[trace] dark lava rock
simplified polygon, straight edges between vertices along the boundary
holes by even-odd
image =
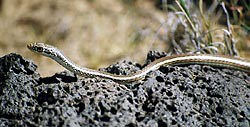
[[[36,70],[36,65],[16,54],[10,54],[0,58],[0,126],[92,126],[125,126],[129,127],[138,126],[233,126],[250,126],[250,78],[249,74],[239,71],[202,65],[174,66],[163,66],[159,69],[148,74],[144,80],[131,83],[118,83],[111,80],[99,78],[84,78],[67,71],[62,72],[50,77],[40,77]],[[119,74],[126,74],[134,72],[141,69],[141,65],[125,61],[101,70]],[[150,62],[153,58],[153,55],[150,56]]]

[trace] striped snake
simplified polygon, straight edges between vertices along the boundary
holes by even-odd
[[[104,78],[111,79],[116,81],[127,82],[139,80],[145,77],[145,75],[151,71],[158,69],[161,66],[166,64],[167,65],[173,65],[194,64],[202,64],[214,66],[225,67],[244,71],[248,73],[250,73],[250,62],[240,59],[229,57],[227,56],[209,55],[202,54],[182,55],[167,56],[159,59],[155,61],[148,65],[140,71],[136,72],[135,74],[129,75],[117,75],[99,71],[86,68],[82,67],[79,66],[70,61],[66,56],[64,56],[62,52],[55,47],[42,43],[33,43],[28,45],[27,44],[28,49],[39,54],[49,57],[57,62],[68,70],[80,76],[89,77],[96,77],[96,76]]]

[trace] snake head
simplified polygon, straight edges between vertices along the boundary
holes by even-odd
[[[52,46],[39,42],[35,42],[37,43],[32,43],[27,45],[27,48],[34,52],[47,56],[51,57],[52,56],[56,56],[55,52],[56,50],[56,48]]]

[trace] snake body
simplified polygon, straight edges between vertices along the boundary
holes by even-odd
[[[165,65],[173,65],[194,64],[202,64],[215,66],[224,67],[240,70],[250,73],[250,62],[241,59],[229,57],[227,56],[209,55],[201,54],[192,54],[168,56],[161,58],[153,62],[141,70],[131,75],[116,75],[109,73],[99,71],[87,68],[81,67],[75,64],[71,61],[65,56],[64,56],[62,52],[55,47],[42,43],[33,43],[26,46],[32,51],[48,57],[54,60],[64,67],[68,70],[80,76],[89,77],[100,77],[114,80],[116,81],[127,82],[139,80],[145,77],[145,75],[151,71],[158,69],[160,66]]]

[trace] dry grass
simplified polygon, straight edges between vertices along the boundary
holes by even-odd
[[[178,20],[173,14],[159,11],[153,5],[153,1],[149,0],[137,0],[129,3],[115,0],[87,0],[83,1],[77,0],[66,1],[36,0],[3,0],[0,16],[0,56],[13,52],[19,53],[29,59],[33,60],[38,66],[38,70],[42,76],[48,76],[65,69],[60,67],[57,63],[47,58],[38,55],[31,52],[26,48],[26,44],[32,42],[42,41],[55,46],[62,50],[70,59],[80,65],[96,69],[97,68],[104,67],[119,60],[128,59],[142,63],[145,58],[148,51],[156,49],[163,51],[168,47],[165,39],[159,39],[163,36],[167,37],[169,32],[174,32],[177,28],[171,26],[177,26]],[[164,23],[164,27],[158,28]],[[159,35],[156,37],[157,30]]]
[[[159,26],[159,23],[148,10],[153,11],[158,15],[162,15],[151,6],[134,3],[133,5],[127,5],[120,1],[112,0],[90,1],[91,0],[81,1],[77,0],[67,1],[36,0],[32,1],[28,0],[15,0],[7,1],[7,0],[3,2],[1,15],[0,36],[0,54],[3,55],[12,52],[20,53],[27,58],[32,59],[39,67],[38,69],[43,76],[51,75],[56,72],[63,70],[63,68],[53,61],[47,58],[32,53],[26,49],[26,44],[32,42],[42,41],[56,46],[64,52],[67,56],[78,64],[87,66],[93,68],[104,67],[116,61],[126,58],[131,58],[135,60],[140,60],[145,59],[146,54],[149,49],[148,45],[152,42],[153,31]]]

